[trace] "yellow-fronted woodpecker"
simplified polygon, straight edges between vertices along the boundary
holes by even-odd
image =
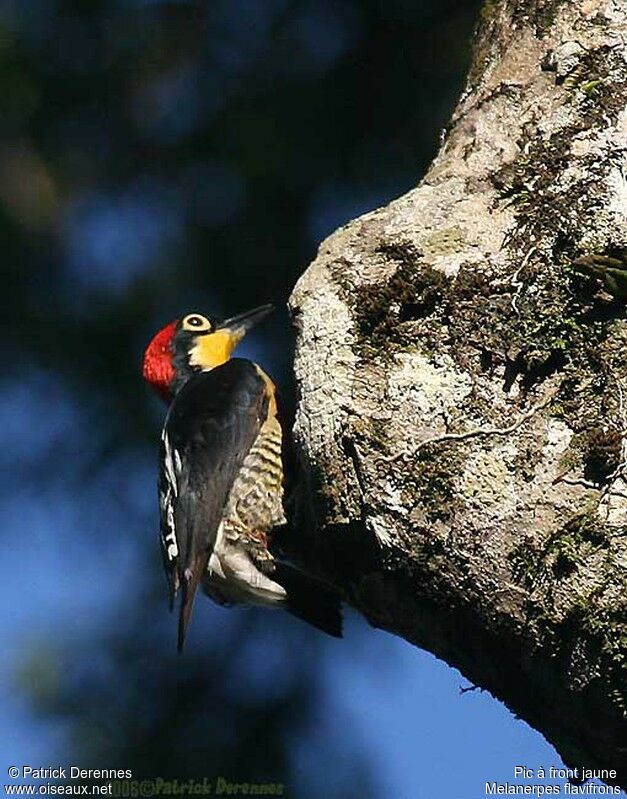
[[[341,636],[342,622],[337,595],[289,564],[275,559],[270,550],[273,529],[286,523],[283,507],[282,430],[278,415],[276,386],[267,374],[254,362],[230,356],[250,328],[273,310],[269,304],[218,323],[199,313],[190,313],[157,332],[144,353],[143,376],[169,405],[161,440],[159,485],[161,546],[172,606],[176,593],[181,592],[178,644],[182,650],[194,600],[199,584],[210,598],[222,605],[249,604],[283,608],[333,636]]]

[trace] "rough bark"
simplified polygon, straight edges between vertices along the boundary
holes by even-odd
[[[603,269],[583,271],[572,263],[582,256],[612,256],[618,269],[627,252],[627,4],[622,0],[492,0],[483,7],[468,84],[442,140],[441,150],[418,187],[386,207],[355,220],[328,238],[295,289],[290,303],[298,332],[296,371],[299,399],[295,434],[304,472],[296,505],[302,558],[332,581],[371,622],[436,653],[543,733],[571,766],[619,770],[617,783],[627,784],[627,326],[624,297],[602,285]]]

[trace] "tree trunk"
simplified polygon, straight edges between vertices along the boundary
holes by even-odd
[[[322,244],[318,256],[296,286],[290,303],[299,335],[295,367],[299,393],[295,434],[303,472],[295,508],[302,558],[340,588],[349,602],[373,623],[435,653],[500,699],[549,739],[569,766],[619,770],[615,783],[627,785],[627,324],[625,311],[627,252],[627,4],[624,0],[488,0],[482,12],[468,84],[444,136],[440,152],[418,187],[399,199],[346,225]]]

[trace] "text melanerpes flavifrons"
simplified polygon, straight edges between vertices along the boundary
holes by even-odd
[[[208,596],[222,606],[243,603],[283,608],[332,635],[341,636],[341,615],[337,596],[293,566],[275,559],[269,549],[273,528],[286,523],[283,508],[282,431],[277,412],[277,398],[274,383],[256,363],[230,355],[251,327],[273,310],[269,304],[218,323],[198,313],[191,313],[158,331],[144,353],[143,377],[170,406],[162,431],[159,482],[161,548],[172,601],[180,589],[182,595],[178,637],[179,649],[183,647],[194,599],[199,584]]]

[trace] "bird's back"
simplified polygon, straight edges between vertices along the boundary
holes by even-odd
[[[181,618],[181,641],[184,635],[196,589],[205,572],[219,533],[231,492],[246,458],[258,437],[267,416],[269,403],[266,384],[253,363],[242,359],[233,359],[224,365],[210,371],[197,374],[186,382],[176,396],[170,408],[163,430],[160,481],[162,551],[170,585],[174,594],[180,586],[183,590]]]

